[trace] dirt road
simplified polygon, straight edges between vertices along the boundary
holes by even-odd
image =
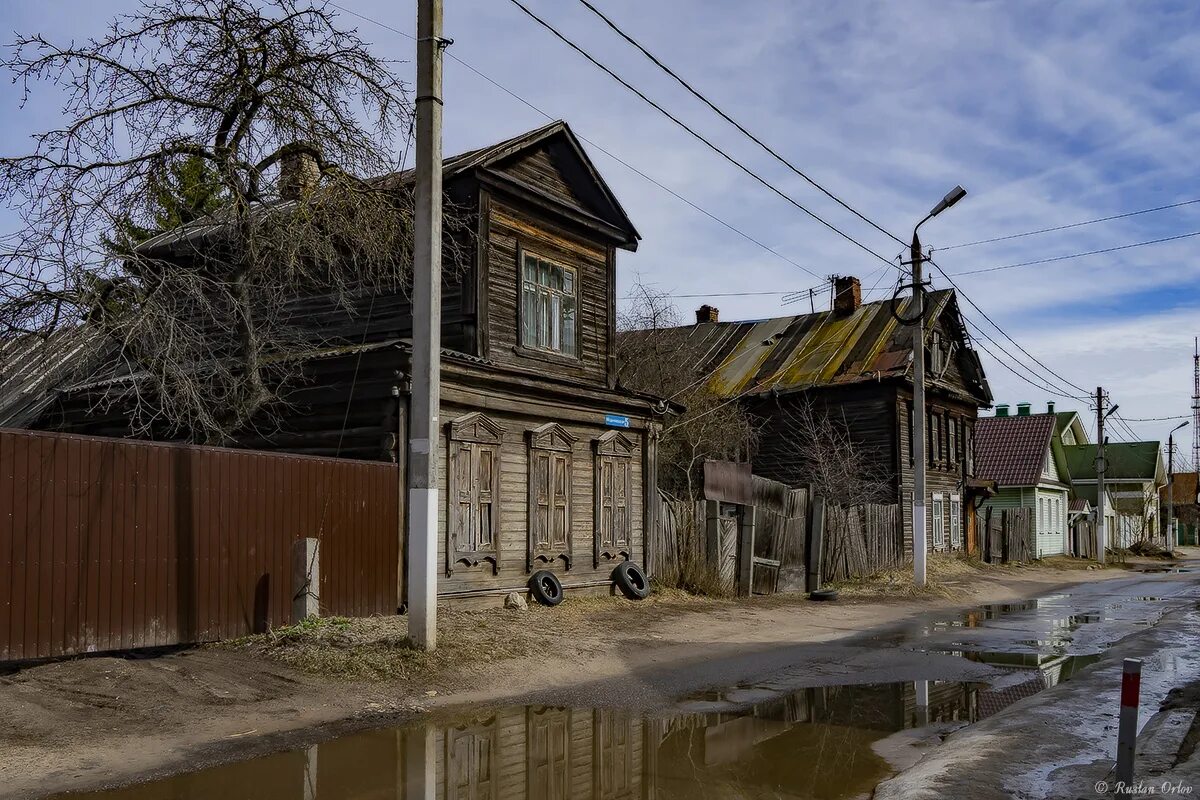
[[[669,704],[684,693],[800,665],[830,682],[916,679],[971,680],[985,667],[959,658],[933,658],[854,642],[868,632],[875,636],[931,612],[1016,600],[1044,593],[1059,585],[1120,578],[1125,572],[1024,568],[967,572],[942,582],[952,595],[849,600],[827,605],[784,596],[735,602],[666,597],[635,605],[615,599],[570,601],[558,608],[445,613],[440,623],[443,650],[431,660],[394,646],[403,635],[403,618],[354,623],[343,636],[368,633],[367,646],[345,649],[307,648],[283,642],[197,648],[151,658],[90,658],[35,667],[0,677],[0,797],[30,798],[151,778],[275,750],[302,746],[356,729],[387,724],[459,703],[498,703],[517,699],[557,704],[632,705],[648,710]],[[380,681],[334,679],[319,671],[390,676]]]

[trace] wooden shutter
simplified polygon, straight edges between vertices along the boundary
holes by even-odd
[[[503,428],[482,414],[471,413],[448,424],[448,457],[447,472],[450,484],[447,488],[446,575],[451,575],[457,566],[476,566],[483,562],[490,563],[494,573],[498,573],[500,549],[498,523],[500,455]]]
[[[498,781],[496,756],[496,741],[495,718],[489,722],[468,728],[449,728],[445,734],[444,795],[447,800],[496,800]]]
[[[594,713],[593,732],[593,752],[595,795],[598,800],[631,800],[634,796],[634,747],[633,724],[626,715],[598,708]]]
[[[570,796],[571,764],[571,711],[564,709],[540,709],[528,708],[527,713],[526,739],[528,752],[526,798],[530,800],[567,800]]]
[[[548,565],[561,560],[568,570],[573,565],[572,542],[572,491],[573,449],[576,437],[557,423],[548,423],[528,432],[529,491],[528,508],[528,542],[527,569],[532,572],[541,564]]]
[[[635,445],[620,432],[612,431],[594,441],[595,504],[594,515],[594,566],[598,568],[602,560],[627,559],[632,557],[633,532],[632,527],[632,459],[635,452]]]

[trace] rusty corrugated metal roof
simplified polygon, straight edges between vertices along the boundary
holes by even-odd
[[[795,391],[817,386],[839,385],[884,378],[906,377],[910,371],[913,330],[900,324],[891,313],[891,300],[864,304],[849,315],[837,315],[831,311],[746,322],[703,323],[659,332],[678,337],[680,350],[694,353],[700,370],[713,373],[709,384],[720,395],[731,396],[772,391]],[[933,319],[942,313],[953,298],[952,290],[938,290],[926,295]],[[909,300],[905,300],[897,312],[907,316]],[[623,335],[640,335],[646,333],[634,331]]]

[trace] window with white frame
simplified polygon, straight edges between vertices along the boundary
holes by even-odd
[[[962,514],[961,497],[958,495],[951,495],[949,505],[949,522],[951,546],[957,548],[962,547]]]
[[[571,356],[577,356],[577,317],[579,284],[575,269],[559,264],[537,255],[522,251],[521,345],[528,348]]]
[[[944,502],[942,494],[934,494],[932,498],[932,536],[933,546],[937,549],[945,546],[945,533]]]

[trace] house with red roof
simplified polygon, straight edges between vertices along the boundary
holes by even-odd
[[[985,501],[981,507],[994,509],[1029,508],[1034,512],[1037,558],[1070,552],[1071,478],[1065,459],[1058,416],[1051,405],[1046,413],[1031,413],[1030,403],[1019,403],[1015,415],[1010,414],[1010,405],[997,405],[995,416],[979,418],[975,425],[975,477],[996,482],[997,493]]]

